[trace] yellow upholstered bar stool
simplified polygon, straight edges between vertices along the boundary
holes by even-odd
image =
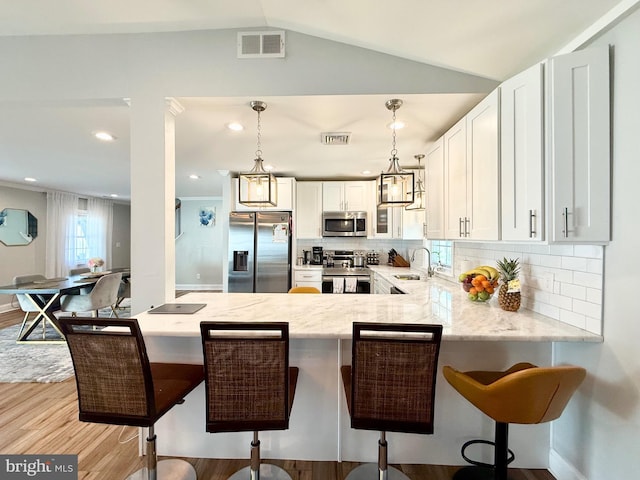
[[[305,286],[298,286],[296,287],[292,287],[287,293],[296,294],[308,293],[315,294],[320,294],[321,292],[320,290],[315,287]]]
[[[442,331],[442,325],[361,323],[356,321],[353,326],[352,364],[340,367],[352,428],[379,431],[378,454],[378,463],[363,464],[352,470],[346,480],[408,480],[407,476],[399,470],[388,465],[386,431],[425,434],[433,434],[435,389],[437,368]]]
[[[465,443],[462,448],[462,457],[476,467],[464,467],[453,476],[454,480],[479,479],[507,480],[508,464],[516,457],[508,447],[508,427],[509,423],[522,424],[537,424],[551,421],[559,417],[575,391],[585,378],[587,370],[576,366],[538,367],[529,363],[519,363],[504,371],[478,371],[460,372],[449,366],[443,368],[444,377],[461,395],[485,414],[495,421],[495,441],[473,440]],[[468,459],[464,450],[469,446],[478,443],[494,445],[494,464],[488,464]]]
[[[291,480],[291,476],[283,469],[275,465],[261,463],[258,431],[288,429],[290,414],[297,384],[298,368],[289,366],[289,336],[288,323],[279,322],[252,323],[248,322],[200,322],[205,371],[206,411],[206,432],[254,432],[250,450],[250,465],[234,473],[230,478],[236,480],[255,480],[264,479]]]
[[[93,318],[66,317],[57,319],[66,338],[74,367],[78,396],[79,420],[85,422],[147,427],[148,433],[146,448],[147,466],[130,475],[127,480],[196,480],[196,472],[191,464],[181,459],[168,459],[158,462],[156,455],[156,438],[154,427],[155,422],[176,405],[183,403],[184,397],[204,380],[204,371],[202,365],[167,363],[149,363],[142,335],[136,319],[121,319],[113,320]]]

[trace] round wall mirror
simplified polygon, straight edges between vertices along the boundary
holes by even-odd
[[[0,242],[8,246],[17,246],[30,244],[37,235],[37,218],[32,215],[28,210],[6,208],[0,212]]]

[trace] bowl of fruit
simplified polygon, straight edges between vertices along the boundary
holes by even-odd
[[[495,268],[487,266],[479,266],[475,268],[459,275],[459,280],[464,291],[468,293],[469,300],[476,302],[485,302],[490,299],[497,287],[500,274]]]

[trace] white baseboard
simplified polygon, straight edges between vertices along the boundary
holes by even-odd
[[[9,304],[0,305],[0,313],[3,313],[15,310],[17,310],[17,308],[9,303]]]
[[[201,291],[205,290],[222,291],[222,284],[180,284],[176,286],[176,290],[184,290]]]
[[[571,464],[558,454],[558,452],[551,448],[549,455],[549,470],[557,480],[589,480]]]

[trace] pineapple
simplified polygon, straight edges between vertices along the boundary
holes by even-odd
[[[518,286],[518,291],[514,292],[508,292],[509,288],[509,282],[513,280],[517,280],[520,268],[519,265],[519,259],[507,259],[506,257],[501,261],[497,261],[497,268],[500,273],[503,282],[500,287],[498,298],[500,307],[507,311],[516,311],[520,308],[521,300],[521,294]]]

